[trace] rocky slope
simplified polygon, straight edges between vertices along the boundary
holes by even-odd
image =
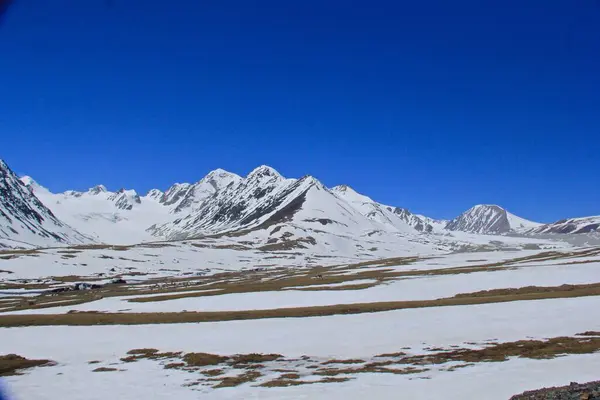
[[[600,232],[600,216],[593,216],[591,217],[587,217],[567,219],[561,220],[554,223],[542,225],[529,231],[529,233],[538,234],[546,233],[555,234],[581,234],[595,232]]]
[[[58,219],[27,187],[1,159],[0,162],[0,246],[11,247],[26,245],[34,245],[49,246],[59,244],[72,244],[89,242],[90,239]]]
[[[483,234],[502,234],[514,232],[519,232],[537,228],[542,224],[526,220],[510,213],[501,207],[496,205],[476,205],[459,216],[446,224],[445,229],[452,231],[459,231]]]

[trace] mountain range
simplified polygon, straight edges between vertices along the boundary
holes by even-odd
[[[539,234],[581,234],[595,232],[600,225],[600,216],[562,220],[552,224],[541,224],[521,218],[496,205],[476,205],[450,221],[438,220],[415,214],[404,208],[381,204],[345,185],[328,188],[312,176],[293,179],[285,178],[269,166],[260,166],[244,177],[219,169],[211,172],[196,183],[176,183],[165,191],[154,189],[141,196],[133,190],[121,189],[113,193],[100,184],[84,192],[70,191],[54,194],[28,176],[18,178],[5,162],[0,161],[0,245],[8,247],[52,246],[64,244],[97,243],[126,244],[162,240],[185,240],[229,237],[246,238],[246,242],[284,249],[324,246],[333,249],[361,251],[375,243],[392,252],[399,247],[416,251],[462,247],[475,243],[498,242],[493,236],[507,237],[514,235],[533,238]]]

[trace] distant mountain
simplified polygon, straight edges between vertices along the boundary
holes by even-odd
[[[560,234],[581,234],[595,232],[600,232],[600,216],[594,216],[590,217],[586,217],[566,219],[558,221],[554,223],[539,226],[529,231],[529,233],[535,233],[539,234],[543,233]]]
[[[445,229],[452,231],[461,231],[482,234],[500,234],[521,232],[537,228],[543,224],[529,221],[510,213],[501,207],[496,205],[476,205],[459,216],[446,224]]]
[[[0,246],[11,247],[26,245],[50,246],[60,244],[73,244],[91,242],[90,238],[80,233],[57,218],[14,173],[4,161],[0,160]],[[25,180],[30,185],[40,186],[29,178]]]
[[[387,226],[393,230],[397,230],[403,232],[415,230],[420,232],[429,233],[433,231],[433,225],[424,218],[411,213],[407,209],[389,206],[378,203],[366,196],[359,194],[347,185],[339,185],[330,190],[344,200],[363,215],[371,220],[376,221]]]
[[[84,191],[67,191],[63,193],[52,193],[29,177],[23,177],[20,182],[11,175],[11,194],[25,189],[32,201],[43,207],[45,220],[54,220],[66,229],[64,240],[72,241],[93,239],[100,242],[126,244],[165,239],[176,240],[213,237],[246,238],[254,243],[258,241],[266,246],[290,248],[293,243],[302,247],[320,248],[324,251],[366,252],[383,248],[389,255],[400,249],[426,252],[430,249],[462,249],[480,246],[491,241],[502,243],[507,239],[479,238],[475,235],[503,235],[515,233],[534,235],[538,233],[584,233],[596,229],[599,217],[582,218],[544,225],[520,218],[497,205],[476,205],[451,221],[437,220],[411,212],[404,208],[379,203],[346,185],[328,188],[315,178],[310,176],[294,179],[285,178],[270,166],[260,166],[244,177],[219,169],[213,171],[195,183],[176,183],[166,190],[154,189],[142,196],[132,190],[123,189],[113,192],[101,184]],[[4,238],[31,243],[35,242],[16,238],[16,234],[4,227]],[[53,229],[47,235],[58,234]]]
[[[57,218],[89,236],[100,242],[125,244],[136,243],[149,240],[153,238],[145,229],[157,222],[164,223],[176,217],[170,213],[170,208],[164,206],[159,202],[163,195],[160,191],[150,191],[147,196],[139,196],[135,190],[121,189],[115,192],[110,192],[104,185],[97,185],[83,192],[71,191],[56,194],[52,193],[29,177],[23,177],[22,180],[44,205],[53,211]]]

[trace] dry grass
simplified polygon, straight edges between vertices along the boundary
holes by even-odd
[[[51,366],[56,364],[52,361],[48,360],[33,360],[14,354],[9,354],[0,356],[0,376],[4,376],[19,375],[21,371],[27,369],[40,366]]]
[[[336,364],[361,364],[366,362],[364,360],[356,359],[345,359],[347,360],[331,359],[333,360],[329,360],[323,363],[323,365]]]
[[[481,293],[469,294],[460,294],[453,297],[434,300],[402,301],[347,304],[336,305],[258,310],[206,312],[141,313],[105,313],[83,312],[68,314],[46,314],[0,315],[0,327],[62,325],[125,325],[174,323],[208,322],[276,318],[293,318],[379,312],[404,309],[484,304],[507,302],[579,297],[600,295],[600,284],[589,284],[585,285],[567,285],[541,288],[533,287],[518,289],[506,289],[507,293],[487,296]]]
[[[600,289],[600,283],[591,284],[573,285],[566,284],[559,286],[546,287],[534,286],[530,286],[518,288],[494,289],[468,293],[457,294],[455,298],[463,298],[467,297],[471,298],[482,297],[507,296],[524,294],[547,293],[559,293],[564,292],[579,291],[587,289],[593,291]]]
[[[560,355],[571,354],[585,354],[594,353],[600,350],[600,337],[586,337],[582,338],[572,337],[556,337],[544,341],[540,340],[524,340],[513,342],[501,343],[493,344],[482,349],[459,349],[430,354],[421,355],[406,357],[402,358],[399,363],[418,365],[441,364],[448,362],[463,362],[467,363],[488,362],[496,362],[505,361],[511,357],[516,357],[534,359],[550,359]]]
[[[188,353],[182,358],[188,366],[199,367],[205,366],[216,365],[223,363],[229,360],[229,357],[206,353]]]
[[[224,374],[224,370],[220,369],[213,369],[211,370],[207,370],[202,372],[203,375],[211,377],[219,376]]]
[[[402,352],[397,352],[393,353],[386,353],[374,356],[377,357],[383,358],[388,357],[401,357],[406,355],[406,353]]]
[[[141,359],[151,359],[156,360],[177,358],[181,356],[182,352],[165,352],[161,353],[159,350],[151,348],[146,348],[142,349],[134,349],[129,351],[127,357],[121,358],[121,361],[126,362],[135,362]]]
[[[280,378],[285,379],[299,379],[300,377],[300,375],[296,373],[286,373],[281,375]]]
[[[110,372],[117,371],[119,370],[115,368],[105,367],[100,367],[95,369],[91,372]]]
[[[249,371],[234,377],[228,377],[222,378],[220,383],[212,387],[215,388],[234,387],[250,382],[254,382],[258,378],[262,376],[261,372],[255,371]]]
[[[252,353],[248,354],[238,354],[231,357],[231,363],[235,365],[235,364],[239,364],[260,363],[265,362],[274,361],[283,357],[282,355],[278,354],[269,354]]]
[[[185,367],[186,364],[184,363],[168,363],[164,365],[165,370],[166,369],[180,369],[184,367]]]
[[[320,380],[316,381],[304,381],[293,379],[286,379],[281,377],[274,380],[264,383],[258,386],[267,388],[282,387],[295,386],[315,384],[324,383],[337,383],[349,381],[352,378],[342,377],[326,377]]]
[[[387,373],[400,375],[415,374],[428,371],[428,369],[411,367],[406,367],[399,369],[395,369],[384,367],[383,364],[388,365],[388,363],[372,363],[356,368],[325,368],[315,371],[315,375],[328,376],[334,376],[342,374],[350,375],[360,373]]]

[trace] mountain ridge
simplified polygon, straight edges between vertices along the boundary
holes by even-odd
[[[534,235],[538,233],[588,233],[598,228],[597,221],[591,217],[581,218],[581,227],[572,219],[563,221],[568,227],[533,222],[517,216],[497,205],[489,204],[476,205],[450,221],[438,220],[414,213],[404,208],[382,204],[346,185],[340,185],[328,188],[315,178],[307,175],[298,179],[284,177],[271,167],[262,164],[243,177],[219,168],[212,171],[195,183],[175,183],[166,190],[153,189],[141,196],[134,190],[121,189],[115,192],[110,191],[103,185],[96,185],[84,192],[70,191],[54,194],[28,176],[21,177],[20,183],[49,210],[53,210],[59,220],[98,241],[105,242],[115,241],[138,242],[166,239],[180,240],[241,231],[264,229],[265,225],[282,224],[295,232],[316,235],[327,232],[332,235],[359,240],[366,235],[401,237],[408,241],[427,242],[439,240],[441,236],[455,236],[462,232],[479,235],[504,235],[515,234]],[[273,220],[273,216],[286,216],[280,220]],[[272,236],[264,240],[276,240]]]

